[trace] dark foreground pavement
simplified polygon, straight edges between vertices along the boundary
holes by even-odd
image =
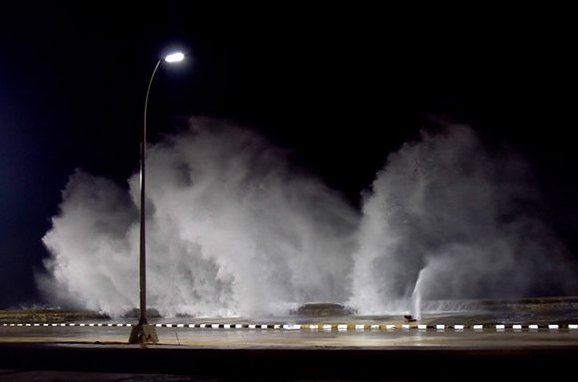
[[[24,380],[29,375],[31,380],[193,380],[256,380],[275,381],[352,380],[435,381],[492,380],[519,380],[524,377],[543,380],[578,380],[578,346],[553,347],[497,348],[466,349],[443,348],[319,349],[204,349],[185,347],[152,346],[147,348],[125,345],[89,345],[0,343],[0,377],[9,380]],[[59,378],[47,377],[60,374]],[[82,375],[97,379],[85,379]],[[49,371],[63,372],[54,374]]]

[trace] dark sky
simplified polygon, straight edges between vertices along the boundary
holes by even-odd
[[[18,6],[3,6],[0,25],[0,307],[37,301],[34,272],[41,269],[46,253],[41,242],[60,201],[60,192],[76,167],[123,182],[138,168],[138,148],[146,86],[156,60],[169,47],[182,47],[192,53],[186,65],[161,69],[152,88],[149,140],[184,126],[188,116],[199,114],[226,118],[251,126],[278,145],[291,149],[295,160],[358,205],[360,192],[369,186],[390,152],[418,135],[419,130],[453,122],[470,124],[491,145],[508,145],[526,157],[534,167],[536,180],[545,195],[545,216],[572,251],[578,250],[574,235],[578,227],[576,131],[577,89],[576,28],[566,17],[537,10],[474,10],[454,15],[425,11],[422,15],[398,10],[359,7],[274,9],[206,9],[177,2],[115,6],[89,2],[74,6],[53,2],[20,2]]]

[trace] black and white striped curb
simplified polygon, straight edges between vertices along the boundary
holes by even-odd
[[[450,325],[440,324],[430,325],[432,324],[358,324],[347,323],[339,324],[250,324],[234,323],[228,324],[218,323],[203,323],[187,324],[179,323],[177,324],[165,323],[163,324],[151,324],[156,327],[169,328],[219,329],[227,329],[231,330],[238,329],[269,330],[294,330],[317,331],[376,331],[383,330],[387,331],[398,330],[435,330],[439,331],[450,330],[460,331],[467,330],[482,331],[488,329],[499,331],[510,330],[516,331],[545,329],[552,330],[565,329],[578,332],[578,324],[495,324],[491,325],[487,324],[454,324]],[[5,323],[0,325],[3,327],[131,327],[135,325],[129,323]]]

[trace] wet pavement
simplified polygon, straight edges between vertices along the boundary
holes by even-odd
[[[578,314],[573,305],[557,304],[534,305],[514,304],[507,308],[454,312],[441,312],[426,314],[418,321],[406,321],[403,316],[271,317],[257,319],[235,318],[197,318],[160,319],[154,321],[161,343],[144,347],[127,344],[131,320],[83,320],[53,323],[26,321],[9,323],[0,321],[0,381],[56,380],[61,381],[129,381],[133,380],[158,381],[284,380],[289,381],[344,380],[510,380],[511,372],[517,379],[529,377],[550,380],[578,380],[574,365],[578,355]]]
[[[296,330],[272,329],[229,329],[163,327],[156,328],[160,341],[160,345],[229,349],[250,348],[375,348],[404,347],[454,347],[461,348],[539,346],[578,346],[578,330],[541,328],[537,329],[506,329],[486,328],[479,330],[468,329],[458,330],[452,328],[444,329],[421,329],[351,330],[347,331],[302,329]],[[47,343],[122,344],[127,342],[130,328],[124,327],[76,327],[0,327],[0,343]]]
[[[353,316],[305,317],[301,316],[267,317],[253,319],[243,318],[197,318],[183,317],[151,320],[151,325],[156,325],[161,345],[231,349],[242,348],[364,348],[415,347],[459,347],[464,348],[538,346],[578,346],[578,312],[573,299],[566,303],[557,301],[549,303],[485,304],[492,309],[450,312],[425,313],[418,322],[404,319],[403,315],[375,316]],[[64,322],[56,322],[39,322],[23,320],[19,322],[0,321],[0,343],[32,343],[97,343],[122,344],[127,342],[131,327],[132,319],[68,320]]]

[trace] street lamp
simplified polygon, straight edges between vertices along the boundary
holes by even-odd
[[[155,343],[158,342],[158,337],[154,326],[149,325],[146,318],[146,249],[145,208],[145,169],[146,147],[147,113],[149,95],[154,77],[158,69],[163,61],[169,63],[177,63],[183,60],[185,56],[183,52],[175,52],[159,59],[155,66],[149,81],[145,99],[143,125],[140,154],[140,240],[139,261],[140,311],[139,322],[131,331],[128,343],[135,344],[151,342]]]

